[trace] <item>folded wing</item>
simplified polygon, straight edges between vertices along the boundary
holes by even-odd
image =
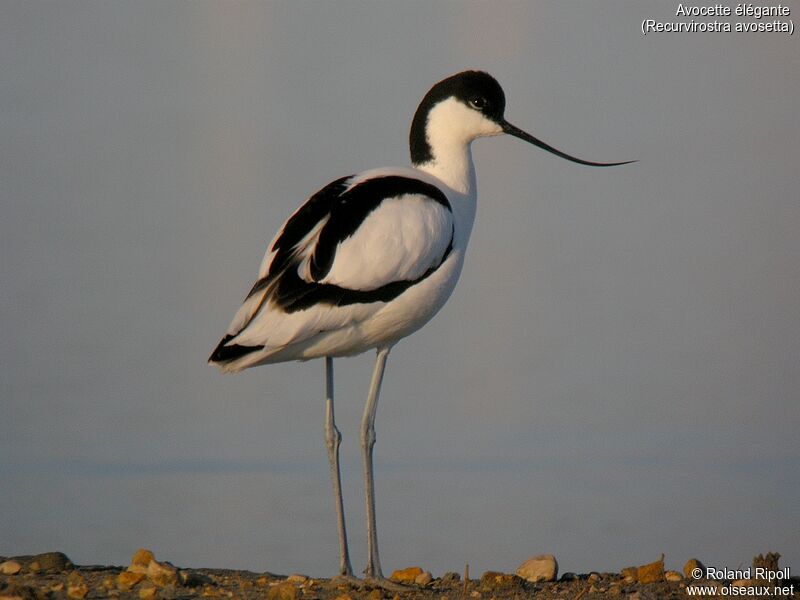
[[[446,196],[439,188],[404,171],[381,170],[336,180],[315,194],[290,217],[272,243],[262,263],[258,279],[231,323],[226,334],[210,358],[210,362],[224,364],[236,361],[254,352],[265,354],[322,333],[356,324],[438,268],[452,248],[454,225],[452,211]]]

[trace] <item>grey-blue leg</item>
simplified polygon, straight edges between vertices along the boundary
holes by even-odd
[[[376,439],[374,424],[379,393],[390,348],[379,348],[368,395],[361,423],[361,442],[363,457],[367,519],[368,547],[368,562],[365,571],[365,575],[368,580],[383,580],[379,557],[378,548],[376,526],[374,481],[373,472],[373,449]]]
[[[334,414],[334,390],[333,357],[325,357],[326,388],[326,407],[325,436],[336,507],[338,526],[340,558],[339,574],[345,576],[352,577],[352,569],[349,554],[343,504],[339,458],[339,449],[341,441],[341,434],[335,425]]]

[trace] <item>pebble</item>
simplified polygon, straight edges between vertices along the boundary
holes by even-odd
[[[128,591],[146,578],[146,575],[142,573],[127,571],[122,571],[117,578],[117,585],[121,590]]]
[[[664,556],[662,553],[660,560],[638,567],[636,576],[637,582],[642,584],[653,583],[664,581]]]
[[[297,590],[292,583],[284,582],[275,585],[270,588],[267,594],[267,600],[296,600],[297,596]]]
[[[47,552],[33,556],[31,562],[29,569],[33,570],[34,564],[38,564],[38,571],[49,572],[61,572],[73,568],[74,566],[71,560],[62,552]]]
[[[541,554],[529,558],[517,568],[516,574],[526,580],[533,583],[540,582],[554,581],[557,577],[558,571],[558,564],[555,558],[552,554]]]
[[[394,571],[390,577],[391,580],[401,583],[410,584],[414,583],[417,576],[423,574],[423,570],[420,566],[416,566]]]
[[[187,587],[201,587],[205,585],[210,585],[214,583],[210,577],[204,574],[188,570],[181,570],[179,573],[181,584]],[[256,585],[266,586],[267,579],[263,577],[256,581]]]
[[[131,561],[131,565],[138,565],[147,568],[151,561],[154,561],[155,559],[154,553],[147,549],[141,548],[136,551],[132,557]]]
[[[66,555],[60,552],[48,552],[40,554],[34,555],[19,556],[7,559],[0,559],[0,563],[16,563],[20,565],[24,571],[35,573],[46,572],[50,573],[61,572],[71,569],[74,565]],[[0,573],[7,574],[2,572],[2,565],[0,565]]]
[[[635,583],[636,581],[637,567],[628,567],[621,570],[620,574],[626,583]]]
[[[293,583],[297,583],[301,584],[306,582],[309,578],[307,576],[300,574],[290,574],[286,579],[287,582]]]
[[[433,577],[431,573],[427,571],[423,571],[423,572],[415,577],[414,582],[416,585],[423,586],[427,585],[433,581]]]
[[[690,558],[685,564],[683,568],[683,573],[686,580],[690,581],[698,579],[692,575],[692,571],[697,568],[698,568],[702,571],[703,575],[700,579],[705,579],[706,568],[701,561],[695,558]]]
[[[447,585],[451,585],[461,580],[461,576],[459,573],[450,571],[452,572],[445,572],[441,579],[442,584]]]
[[[525,581],[520,577],[514,574],[508,574],[492,571],[487,571],[481,576],[480,581],[481,591],[494,594],[498,592],[506,593],[514,591],[521,593],[525,592]]]
[[[15,575],[21,571],[22,565],[18,562],[14,560],[8,560],[0,564],[0,572],[4,575]]]
[[[88,593],[89,589],[83,577],[77,572],[72,572],[67,579],[67,596],[72,599],[79,600],[83,599]]]
[[[75,566],[66,554],[62,552],[46,552],[43,554],[38,554],[34,557],[39,564],[39,568],[43,571],[64,571]]]
[[[633,583],[635,582],[644,584],[664,581],[664,555],[662,554],[661,559],[655,562],[636,567],[630,567],[623,569],[620,573],[626,583]]]
[[[146,576],[148,575],[148,569],[151,562],[156,562],[153,552],[147,549],[141,548],[136,551],[132,557],[131,562],[127,569],[128,572],[142,574]]]
[[[665,580],[672,582],[678,582],[683,580],[683,576],[678,572],[673,570],[665,571]]]
[[[159,563],[155,560],[151,560],[147,568],[147,578],[153,583],[161,587],[163,587],[176,584],[178,579],[177,569],[168,563]]]

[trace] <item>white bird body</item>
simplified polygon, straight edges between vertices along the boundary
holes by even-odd
[[[377,545],[372,454],[375,437],[374,423],[379,392],[390,347],[420,328],[442,308],[459,279],[476,213],[476,175],[469,144],[477,138],[507,133],[575,162],[601,167],[624,163],[594,163],[568,156],[504,120],[505,96],[498,83],[487,73],[468,71],[447,78],[430,89],[415,112],[410,134],[412,168],[381,168],[338,179],[312,196],[287,220],[268,248],[255,284],[208,361],[231,373],[256,365],[326,357],[326,441],[337,508],[340,548],[340,575],[352,577],[342,499],[338,452],[341,437],[333,416],[333,357],[352,355],[376,348],[377,358],[361,428],[367,512],[368,550],[367,579],[386,587],[394,587],[382,577]]]

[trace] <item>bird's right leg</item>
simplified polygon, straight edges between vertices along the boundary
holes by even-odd
[[[353,578],[352,568],[349,556],[343,502],[339,461],[339,449],[341,441],[341,434],[335,424],[334,415],[334,392],[333,369],[333,357],[325,357],[326,386],[326,406],[325,437],[335,500],[338,524],[340,558],[339,575],[349,578]]]
[[[375,497],[373,466],[373,449],[376,439],[374,424],[378,399],[390,346],[377,349],[377,355],[369,392],[362,419],[361,430],[361,438],[364,472],[368,543],[368,562],[365,572],[367,585],[395,592],[406,591],[413,589],[385,578],[382,573],[378,552],[378,548],[376,528]]]

